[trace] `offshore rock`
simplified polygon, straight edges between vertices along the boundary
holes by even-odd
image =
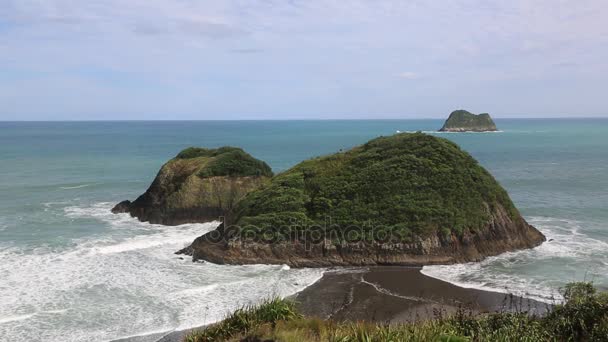
[[[444,132],[476,132],[497,131],[497,128],[494,122],[488,113],[484,113],[476,115],[464,110],[457,110],[452,112],[439,131]]]
[[[156,224],[173,225],[188,223],[199,223],[217,220],[224,216],[228,215],[238,201],[251,191],[258,188],[272,177],[272,172],[269,166],[264,162],[254,158],[239,148],[231,147],[224,147],[216,149],[192,148],[186,149],[162,166],[156,177],[146,192],[132,202],[127,200],[119,203],[112,209],[113,213],[128,213],[139,220]]]

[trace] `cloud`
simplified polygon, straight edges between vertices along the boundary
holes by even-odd
[[[118,92],[123,100],[103,102],[104,112],[130,112],[140,116],[177,103],[183,111],[201,114],[197,118],[219,118],[229,114],[252,118],[247,112],[276,118],[287,114],[304,116],[340,115],[344,117],[380,112],[399,117],[407,107],[420,115],[441,115],[455,103],[480,107],[480,111],[497,113],[529,110],[538,115],[550,115],[552,110],[561,106],[566,113],[581,110],[572,103],[584,101],[589,115],[605,112],[603,97],[594,95],[602,88],[608,69],[608,3],[602,0],[582,0],[575,6],[564,0],[453,0],[440,2],[387,0],[379,1],[360,0],[260,1],[226,0],[107,0],[89,1],[67,0],[4,0],[0,10],[0,89],[12,90],[1,95],[0,119],[7,115],[49,116],[59,108],[67,115],[97,115],[98,98],[110,99]],[[73,89],[88,89],[77,108],[64,105]],[[550,108],[535,100],[535,96],[554,99]],[[51,90],[54,96],[43,96]],[[40,101],[27,101],[34,96]]]
[[[234,49],[230,49],[230,52],[240,54],[246,54],[259,53],[263,51],[262,49],[256,48],[236,48]]]
[[[191,35],[206,38],[212,38],[216,39],[229,38],[249,34],[246,30],[234,26],[229,24],[207,21],[200,19],[176,19],[171,21],[152,24],[150,23],[136,23],[133,29],[133,33],[145,35],[173,35],[177,36],[182,35]]]
[[[416,79],[419,77],[417,73],[409,71],[405,71],[407,72],[402,72],[398,74],[399,77],[403,79],[406,79],[411,80]]]

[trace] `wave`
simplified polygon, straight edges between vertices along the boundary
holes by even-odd
[[[588,236],[580,221],[547,217],[532,217],[527,220],[539,229],[547,238],[547,242],[533,249],[510,252],[487,258],[483,262],[451,265],[424,266],[422,270],[423,274],[463,287],[519,295],[544,302],[553,303],[563,300],[560,290],[567,282],[597,280],[601,283],[607,283],[608,266],[605,262],[607,257],[608,243]]]
[[[92,183],[90,184],[84,184],[72,186],[62,186],[59,188],[65,190],[78,189],[83,188],[95,185],[97,185],[97,183]]]
[[[73,219],[80,219],[95,218],[107,224],[114,230],[124,233],[127,237],[122,238],[114,237],[107,237],[91,240],[74,240],[80,246],[79,250],[86,250],[88,254],[108,254],[128,252],[166,245],[184,245],[190,243],[196,238],[214,229],[219,225],[218,221],[203,223],[193,223],[174,226],[167,226],[142,222],[132,217],[127,213],[114,214],[110,211],[114,203],[102,202],[85,207],[71,206],[64,209],[66,216]],[[135,236],[128,236],[129,232]]]
[[[66,309],[61,309],[57,310],[49,310],[31,313],[28,314],[16,315],[0,317],[0,324],[8,323],[13,322],[25,320],[29,319],[37,315],[52,314],[59,314],[64,313],[68,310]]]
[[[10,316],[6,316],[0,317],[0,324],[24,320],[28,319],[36,315],[36,313],[30,313],[32,314],[14,315]]]
[[[61,209],[56,205],[51,206],[71,221],[73,227],[78,227],[80,222],[90,227],[94,221],[97,233],[86,238],[74,239],[71,244],[60,248],[44,248],[26,250],[15,247],[0,249],[0,312],[7,315],[0,317],[1,330],[6,339],[54,340],[71,341],[110,340],[125,336],[141,335],[151,331],[162,332],[185,329],[212,323],[223,319],[225,315],[244,305],[258,303],[265,298],[276,296],[285,297],[300,291],[320,279],[325,269],[291,269],[283,265],[260,265],[228,266],[209,263],[193,263],[190,259],[174,255],[175,251],[192,242],[195,238],[216,227],[218,223],[190,224],[178,226],[163,226],[141,222],[125,214],[112,214],[110,210],[113,204],[109,202],[78,206],[66,204]]]

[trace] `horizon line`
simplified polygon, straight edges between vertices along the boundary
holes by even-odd
[[[294,118],[286,119],[274,118],[270,119],[266,118],[252,119],[59,119],[37,120],[0,120],[0,123],[54,122],[174,122],[219,121],[306,121],[384,121],[425,120],[445,120],[448,118],[427,117],[422,118],[356,118],[352,119],[346,118]],[[527,120],[552,119],[563,119],[567,120],[578,119],[608,119],[608,116],[585,116],[581,117],[565,116],[557,116],[553,117],[493,117],[491,118],[500,120],[504,119]]]

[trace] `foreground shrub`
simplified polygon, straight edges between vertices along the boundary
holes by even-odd
[[[249,306],[238,309],[224,320],[202,330],[193,332],[187,335],[185,341],[190,342],[222,341],[227,340],[236,335],[245,334],[253,329],[265,324],[269,324],[275,328],[277,321],[289,321],[300,317],[295,308],[295,304],[290,301],[276,298],[268,300],[257,306]]]
[[[565,340],[577,341],[581,340],[590,341],[608,341],[608,293],[597,293],[597,290],[589,283],[580,282],[568,284],[565,289],[564,294],[565,303],[561,305],[557,305],[546,317],[544,323],[554,336],[558,336],[569,337]]]

